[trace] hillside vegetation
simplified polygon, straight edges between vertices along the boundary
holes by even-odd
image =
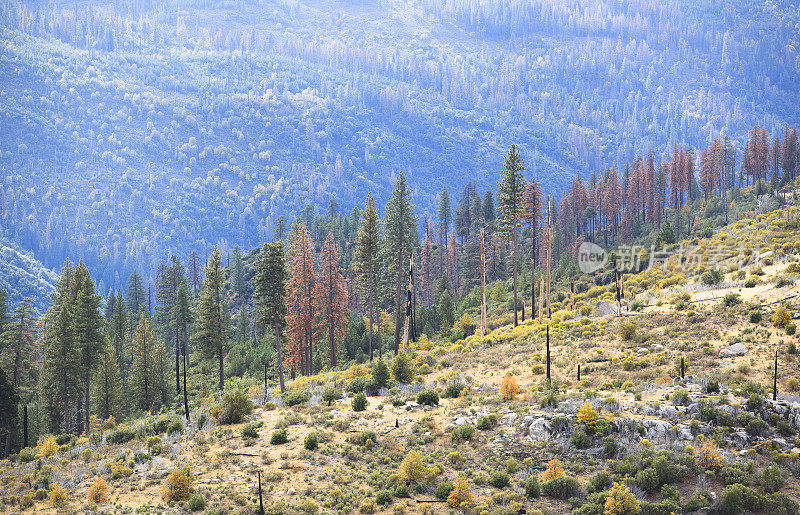
[[[516,327],[511,323],[510,284],[500,281],[491,285],[488,303],[490,333],[475,334],[476,305],[469,304],[453,326],[450,339],[420,337],[405,353],[288,381],[285,394],[273,380],[266,389],[258,376],[228,381],[225,396],[213,396],[197,381],[213,370],[195,366],[189,417],[166,406],[160,414],[120,421],[93,416],[85,435],[42,436],[2,464],[3,501],[8,509],[84,509],[120,512],[156,510],[254,513],[259,509],[258,473],[266,513],[385,512],[444,513],[451,509],[468,513],[573,512],[582,514],[692,512],[705,508],[721,513],[761,512],[797,513],[800,488],[800,381],[796,325],[800,294],[800,209],[791,206],[737,222],[706,238],[679,242],[696,256],[719,256],[721,267],[681,260],[678,253],[661,265],[624,275],[623,316],[602,314],[604,304],[617,304],[609,269],[571,278],[579,287],[573,297],[564,281],[555,284],[551,316],[527,317]],[[720,270],[715,280],[708,280],[708,270]],[[725,353],[733,345],[744,345],[743,350]]]

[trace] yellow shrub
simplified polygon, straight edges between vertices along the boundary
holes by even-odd
[[[789,311],[785,305],[783,305],[773,314],[773,326],[778,327],[784,328],[791,320],[791,315]]]
[[[348,382],[350,382],[358,377],[369,376],[369,370],[365,366],[357,364],[353,364],[348,370],[346,380]]]
[[[410,451],[405,457],[401,463],[399,469],[399,473],[402,480],[408,483],[425,483],[428,478],[428,470],[425,465],[421,454],[417,451]]]
[[[554,459],[549,462],[546,470],[541,473],[539,479],[543,483],[555,478],[560,477],[564,475],[563,465],[561,461],[557,459]]]
[[[591,402],[587,401],[579,408],[577,417],[578,421],[593,430],[599,418],[599,414],[594,408]]]
[[[500,393],[504,400],[513,400],[517,396],[523,393],[524,391],[519,385],[517,380],[515,376],[511,375],[506,375],[502,380],[499,389]]]
[[[133,471],[131,468],[125,466],[125,462],[121,459],[112,464],[111,469],[111,479],[118,479],[124,477],[128,477],[132,475]]]
[[[716,445],[712,440],[708,439],[703,435],[700,435],[697,440],[698,444],[694,449],[695,460],[698,465],[710,470],[719,471],[725,463],[725,459],[721,454]]]
[[[37,445],[39,449],[39,457],[46,458],[56,453],[60,449],[55,439],[52,435],[45,435],[40,437]]]
[[[63,505],[66,501],[67,493],[63,486],[54,482],[50,487],[49,502],[54,506],[59,506]]]
[[[456,482],[453,489],[447,499],[448,505],[453,508],[458,508],[460,507],[465,508],[474,504],[474,501],[471,488],[464,478],[459,478]]]
[[[786,384],[788,389],[793,392],[800,390],[800,381],[796,378],[792,377],[787,380]]]
[[[194,480],[191,468],[189,465],[182,468],[177,468],[172,471],[167,478],[162,495],[163,499],[169,501],[169,500],[176,501],[187,500],[192,490]]]
[[[106,482],[101,476],[95,476],[93,482],[88,490],[87,499],[90,502],[98,504],[105,504],[108,500],[108,487]]]
[[[615,482],[610,490],[604,506],[604,515],[636,515],[642,510],[639,502],[631,491],[626,487],[624,483],[619,483]]]
[[[115,426],[115,419],[113,415],[110,415],[102,424],[102,429],[105,430],[109,430],[114,428]]]

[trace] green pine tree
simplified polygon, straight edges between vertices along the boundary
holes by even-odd
[[[6,328],[1,337],[2,347],[0,354],[0,362],[9,374],[14,385],[18,392],[31,383],[32,371],[31,359],[34,351],[34,342],[35,332],[32,299],[26,296],[14,310],[10,322],[6,324]]]
[[[125,304],[129,315],[129,323],[128,330],[132,333],[137,329],[141,320],[140,315],[143,309],[147,311],[148,305],[147,293],[144,288],[142,279],[138,271],[134,270],[129,277]]]
[[[40,385],[40,397],[42,404],[43,425],[45,431],[58,432],[61,426],[66,434],[72,432],[73,410],[80,395],[81,361],[81,350],[77,342],[73,312],[74,308],[74,270],[68,259],[63,267],[54,292],[51,296],[51,304],[45,316],[44,350]]]
[[[360,280],[363,294],[368,298],[369,306],[369,346],[370,360],[373,360],[374,346],[373,330],[376,319],[376,301],[380,243],[380,229],[376,206],[371,193],[369,193],[367,198],[365,207],[362,213],[363,219],[357,235],[355,252],[353,258],[354,268]]]
[[[263,328],[271,327],[273,331],[275,349],[277,353],[277,363],[281,392],[283,393],[285,389],[283,367],[283,347],[281,335],[286,322],[285,319],[287,311],[286,302],[286,288],[287,274],[284,248],[282,240],[277,240],[276,242],[263,245],[257,265],[255,281],[254,301],[257,309],[257,322]]]
[[[218,359],[219,367],[219,389],[224,391],[224,361],[226,344],[225,337],[225,316],[223,302],[223,279],[220,254],[216,246],[206,265],[202,291],[197,313],[197,331],[193,337],[199,351],[205,359]]]
[[[150,325],[150,321],[145,312],[139,315],[140,322],[134,334],[132,349],[132,360],[130,382],[130,391],[132,395],[134,405],[141,409],[150,410],[154,407],[158,398],[158,371],[159,360],[157,354],[158,346]]]
[[[11,452],[11,443],[12,435],[18,428],[19,409],[18,407],[20,399],[14,386],[2,368],[0,368],[0,438],[4,443],[3,447],[2,458],[8,457]]]
[[[508,241],[512,242],[513,256],[514,319],[514,327],[518,325],[517,311],[518,301],[518,229],[521,223],[523,212],[523,204],[526,182],[521,172],[525,169],[524,161],[513,143],[505,157],[502,180],[498,184],[498,200],[501,214],[500,229]]]
[[[399,177],[395,183],[391,197],[387,205],[384,224],[386,233],[385,244],[388,251],[389,266],[395,279],[394,284],[396,288],[395,295],[395,354],[399,353],[401,338],[401,331],[405,318],[405,303],[402,298],[408,282],[407,278],[409,258],[414,248],[418,246],[418,235],[417,224],[413,205],[410,200],[410,191],[404,173],[400,172]]]
[[[237,244],[233,249],[233,261],[231,267],[231,280],[232,288],[237,297],[238,302],[242,302],[246,293],[246,283],[241,252],[239,247]]]
[[[117,292],[113,308],[112,320],[109,333],[109,338],[115,351],[115,355],[119,365],[123,377],[126,377],[130,361],[129,353],[125,349],[125,343],[128,324],[128,320],[126,306],[121,292]]]
[[[84,428],[88,428],[89,424],[91,375],[99,359],[105,345],[105,338],[101,331],[104,325],[104,320],[100,310],[102,299],[100,295],[96,294],[94,284],[85,265],[81,259],[75,270],[74,277],[75,296],[73,313],[75,326],[75,337],[77,348],[80,353],[81,373],[84,383],[84,403],[82,409],[84,417]]]
[[[122,412],[122,404],[121,381],[119,366],[113,345],[108,341],[104,347],[93,377],[92,402],[92,410],[102,421],[113,415],[116,420],[120,420]]]

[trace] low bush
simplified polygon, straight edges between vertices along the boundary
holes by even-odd
[[[305,403],[309,400],[309,396],[307,392],[291,392],[283,395],[283,400],[287,407],[291,407]]]
[[[392,490],[380,490],[376,495],[375,501],[378,505],[382,506],[387,505],[392,502],[394,496]]]
[[[137,432],[132,428],[126,425],[120,425],[114,430],[109,433],[106,437],[106,442],[112,444],[121,444],[126,443],[132,440],[137,437]]]
[[[251,414],[253,410],[253,403],[243,390],[235,390],[235,391],[224,394],[220,403],[214,405],[211,410],[212,419],[219,424],[233,424],[240,423],[246,416]]]
[[[491,475],[489,479],[489,484],[494,487],[500,489],[505,488],[509,486],[510,482],[509,476],[504,472],[498,471],[494,471]]]
[[[482,430],[489,430],[496,426],[498,422],[498,417],[494,414],[480,416],[477,422],[477,429]]]
[[[578,495],[580,491],[580,486],[577,480],[570,476],[563,475],[547,481],[540,486],[544,494],[553,498],[565,500]]]
[[[431,389],[420,392],[417,397],[417,403],[421,405],[435,406],[439,404],[439,394],[434,390]]]
[[[541,490],[540,485],[537,478],[533,475],[528,478],[524,485],[526,497],[531,498],[537,498],[541,495]]]
[[[307,435],[304,440],[304,449],[311,451],[315,451],[318,447],[318,438],[317,434],[312,432]]]
[[[243,438],[250,438],[254,439],[259,437],[259,433],[258,428],[255,424],[249,423],[241,427],[240,433]]]
[[[192,492],[194,477],[190,466],[184,466],[186,467],[174,469],[168,476],[162,494],[163,499],[167,501],[178,501],[187,500]]]
[[[722,492],[720,499],[720,503],[723,513],[730,515],[739,515],[745,511],[758,512],[762,510],[766,505],[766,501],[765,497],[754,490],[741,484],[733,484],[725,488]]]
[[[450,481],[445,481],[437,485],[435,492],[435,496],[439,499],[446,500],[454,489],[455,488],[454,484]]]
[[[340,389],[330,386],[324,390],[323,395],[323,400],[331,407],[332,403],[343,398],[343,395]]]
[[[187,508],[192,512],[196,512],[205,509],[206,505],[206,500],[203,494],[199,493],[193,493],[189,498],[187,502]]]
[[[359,412],[361,411],[365,411],[367,406],[367,401],[366,396],[362,393],[357,393],[353,398],[352,403],[352,407],[353,411]]]
[[[453,429],[451,436],[451,440],[455,443],[472,439],[474,435],[475,427],[469,424],[463,424]]]
[[[278,445],[283,444],[288,442],[288,434],[286,429],[276,429],[272,434],[270,440],[270,445]]]
[[[466,388],[463,384],[455,383],[456,384],[451,384],[447,386],[442,396],[444,398],[458,398],[463,390]]]
[[[572,434],[571,441],[572,445],[579,449],[585,449],[589,447],[591,443],[589,436],[583,430],[579,429]]]

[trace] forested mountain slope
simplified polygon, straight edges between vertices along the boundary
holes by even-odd
[[[0,290],[5,291],[11,304],[18,304],[24,297],[31,297],[34,306],[40,313],[44,313],[50,300],[49,296],[57,279],[57,275],[30,256],[9,245],[7,241],[0,240]]]
[[[296,216],[304,205],[327,206],[331,198],[348,211],[371,191],[382,206],[400,169],[407,173],[420,213],[433,212],[443,185],[455,191],[474,178],[479,189],[493,188],[505,148],[516,142],[527,164],[526,175],[542,182],[545,192],[559,193],[574,175],[628,162],[652,147],[663,154],[677,144],[696,148],[724,133],[741,143],[755,122],[776,133],[800,114],[798,12],[791,2],[604,1],[468,1],[446,0],[359,2],[315,1],[206,1],[176,2],[4,2],[0,11],[2,42],[0,56],[0,216],[4,232],[53,269],[67,257],[83,257],[101,281],[101,291],[121,287],[131,268],[142,269],[148,282],[168,253],[204,252],[207,242],[237,243],[247,248],[269,238],[278,215]]]

